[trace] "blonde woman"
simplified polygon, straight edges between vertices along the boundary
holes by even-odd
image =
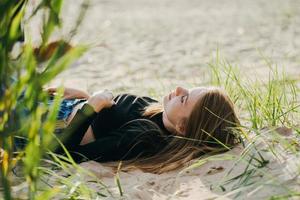
[[[175,90],[164,96],[160,102],[150,97],[140,96],[129,94],[120,94],[115,97],[108,90],[90,95],[83,91],[70,88],[65,88],[64,99],[64,108],[59,109],[67,126],[62,129],[60,136],[65,146],[76,161],[93,160],[100,162],[109,162],[114,165],[112,161],[123,161],[124,169],[138,168],[146,172],[159,173],[179,168],[189,161],[202,155],[216,153],[228,150],[239,142],[239,120],[234,109],[234,105],[228,96],[222,89],[214,87],[199,87],[188,89],[176,86]],[[48,92],[55,96],[56,88],[49,88]],[[61,147],[56,147],[56,153],[64,153]]]

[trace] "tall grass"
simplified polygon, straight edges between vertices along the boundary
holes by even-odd
[[[267,65],[268,69],[267,72],[268,80],[266,81],[257,77],[250,77],[246,75],[242,76],[238,67],[233,65],[224,59],[221,58],[218,52],[216,58],[213,62],[208,63],[211,70],[211,84],[224,87],[239,108],[243,117],[244,122],[249,123],[250,121],[250,127],[254,129],[260,129],[264,127],[285,126],[292,126],[299,123],[299,116],[300,106],[298,96],[299,89],[297,85],[298,80],[293,77],[288,77],[283,67],[279,72],[279,67],[275,65],[276,66]]]

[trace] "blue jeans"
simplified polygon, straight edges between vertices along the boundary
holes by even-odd
[[[66,121],[68,117],[72,112],[74,107],[78,104],[85,101],[87,101],[83,99],[63,99],[59,107],[58,115],[57,116],[56,127],[54,133],[57,134],[61,133],[67,125]],[[23,137],[19,136],[15,136],[14,141],[15,150],[16,149],[23,149],[27,143],[27,139]],[[26,118],[30,113],[29,109],[22,105],[25,105],[21,103],[19,105],[23,106],[21,108],[20,106],[13,112],[17,113],[17,116],[21,118]],[[0,95],[3,95],[5,90],[5,85],[1,84],[0,87]],[[25,89],[19,97],[18,98],[19,103],[23,100],[24,96],[26,90]],[[53,96],[50,96],[49,101],[48,99],[47,105],[50,107],[53,103]],[[18,80],[14,77],[10,77],[10,84],[12,84],[16,82]],[[20,124],[16,123],[16,127],[20,127]]]
[[[64,128],[66,128],[67,124],[67,119],[72,112],[74,107],[78,104],[87,100],[84,99],[65,99],[60,103],[58,113],[56,119],[57,119],[56,124],[55,130],[54,132],[55,134],[59,134],[63,132]],[[15,149],[22,149],[26,146],[27,142],[27,139],[23,137],[18,137],[18,136],[14,138]],[[20,112],[21,117],[26,117],[26,114],[28,117],[29,112],[30,111],[26,108],[22,108]],[[50,98],[47,103],[48,106],[50,107],[53,103],[53,98]],[[22,99],[22,95],[21,97],[20,101]]]

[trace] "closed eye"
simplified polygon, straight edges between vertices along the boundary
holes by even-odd
[[[181,103],[184,103],[184,97],[187,97],[185,96],[181,96]]]
[[[185,101],[185,105],[186,104],[189,98],[189,94],[185,94],[187,95],[181,97],[181,102],[184,103]],[[183,98],[186,97],[185,99]]]

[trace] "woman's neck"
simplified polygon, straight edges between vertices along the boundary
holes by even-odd
[[[173,125],[168,119],[165,112],[163,110],[162,119],[163,123],[166,129],[173,134],[177,135],[176,134],[177,132],[174,126]]]

